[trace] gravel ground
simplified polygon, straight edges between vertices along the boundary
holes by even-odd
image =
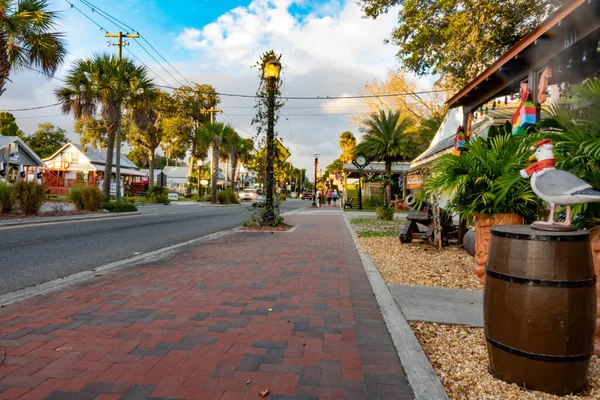
[[[482,328],[472,328],[461,326],[436,324],[417,322],[411,322],[410,324],[434,369],[439,376],[447,392],[450,399],[500,399],[504,400],[529,399],[600,399],[600,359],[593,355],[588,374],[588,387],[585,392],[575,396],[567,396],[559,397],[536,391],[525,391],[515,384],[509,384],[494,378],[488,373],[488,357]]]
[[[359,237],[361,248],[371,257],[387,283],[430,286],[477,290],[483,290],[483,286],[475,280],[475,276],[472,269],[472,258],[462,250],[456,247],[446,247],[439,251],[436,247],[423,243],[400,244],[398,237]]]

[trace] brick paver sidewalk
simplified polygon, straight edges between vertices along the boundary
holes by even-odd
[[[0,367],[0,399],[132,399],[155,398],[216,399],[259,399],[261,392],[268,388],[268,399],[342,398],[347,399],[412,398],[411,392],[350,235],[341,216],[312,216],[286,217],[287,221],[299,227],[292,233],[236,233],[200,244],[161,264],[119,270],[51,295],[32,299],[0,310],[0,344],[6,355]]]

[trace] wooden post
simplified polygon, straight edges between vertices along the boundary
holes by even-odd
[[[536,123],[540,121],[541,117],[541,106],[538,102],[537,95],[538,97],[539,80],[538,71],[530,71],[528,75],[528,86],[530,91],[530,95],[531,101],[535,104],[536,110]]]
[[[459,222],[459,226],[458,237],[459,245],[462,245],[463,243],[464,236],[466,235],[467,231],[466,220],[465,220],[461,217],[460,216]]]

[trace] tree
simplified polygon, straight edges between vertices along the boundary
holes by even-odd
[[[141,148],[147,153],[148,161],[149,177],[154,177],[154,162],[156,150],[164,139],[164,121],[172,114],[174,107],[174,100],[168,93],[161,91],[157,91],[153,97],[149,97],[145,99],[141,103],[132,105],[132,109],[130,115],[130,120],[133,125],[128,143]]]
[[[368,17],[375,18],[392,7],[399,6],[399,24],[392,34],[392,40],[398,47],[398,58],[407,69],[420,75],[435,74],[451,88],[458,89],[473,79],[497,58],[540,23],[551,12],[563,4],[564,0],[500,0],[488,2],[457,0],[361,0],[362,9]]]
[[[339,143],[342,153],[340,159],[345,163],[351,163],[355,156],[356,139],[354,135],[349,131],[345,131],[340,135],[340,139]]]
[[[193,168],[196,159],[200,158],[201,154],[198,154],[197,143],[194,139],[195,133],[205,124],[211,121],[209,110],[213,108],[219,103],[220,99],[215,89],[211,85],[194,83],[190,86],[183,86],[177,89],[173,92],[173,96],[175,103],[175,120],[171,122],[179,121],[180,124],[182,118],[192,128],[188,130],[182,129],[178,129],[179,135],[179,142],[184,145],[186,149],[190,151],[189,174],[191,186],[191,180]]]
[[[28,135],[23,137],[24,142],[41,158],[46,158],[52,155],[70,140],[65,135],[66,131],[59,127],[55,127],[52,123],[47,122],[38,125],[38,129],[32,135]]]
[[[23,132],[19,128],[16,122],[15,118],[12,113],[6,112],[0,112],[0,135],[5,136],[22,136]]]
[[[415,154],[414,148],[410,145],[413,141],[409,132],[412,130],[415,124],[414,120],[409,117],[400,115],[400,112],[384,111],[382,110],[378,113],[372,114],[371,117],[367,122],[362,141],[356,148],[357,152],[372,160],[385,162],[385,174],[388,179],[391,178],[391,170],[392,162],[411,160]],[[389,185],[386,188],[386,204],[389,204],[391,197],[391,189]]]
[[[48,0],[1,0],[0,5],[0,97],[5,90],[4,87],[11,71],[31,67],[40,69],[43,74],[49,77],[53,76],[57,69],[63,62],[67,54],[65,35],[54,31],[58,24],[58,12],[48,10]]]
[[[99,114],[107,139],[107,148],[104,175],[103,190],[107,199],[109,199],[112,174],[113,154],[114,150],[116,133],[121,127],[121,119],[122,115],[121,106],[125,104],[140,104],[144,97],[154,96],[155,86],[148,77],[147,68],[137,65],[127,58],[119,60],[114,56],[104,54],[95,56],[89,59],[79,59],[69,71],[65,79],[65,85],[55,91],[58,100],[61,104],[63,113],[73,113],[76,120],[89,120]]]
[[[250,157],[250,155],[254,147],[254,143],[252,139],[248,138],[244,139],[241,139],[231,156],[232,182],[232,187],[236,187],[237,178],[236,174],[238,165],[238,163],[246,164]]]
[[[335,174],[336,172],[339,174],[343,173],[344,165],[344,161],[340,158],[336,158],[332,163],[327,166],[324,173],[323,180],[327,179],[328,178],[330,174]]]
[[[224,137],[228,136],[233,134],[234,130],[231,125],[220,122],[215,122],[213,123],[205,124],[200,129],[199,135],[202,135],[204,141],[208,141],[211,143],[212,153],[211,187],[211,193],[212,203],[217,203],[217,189],[218,173],[219,151],[220,145]]]

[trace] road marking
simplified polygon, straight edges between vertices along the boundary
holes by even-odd
[[[71,220],[65,221],[58,221],[35,223],[31,223],[16,225],[0,226],[0,229],[9,229],[29,227],[36,226],[40,226],[61,224],[65,224],[83,222],[95,222],[99,221],[119,219],[126,218],[130,218],[148,215],[157,215],[155,214],[139,214],[135,215],[130,215],[120,216],[108,217],[89,219]]]

